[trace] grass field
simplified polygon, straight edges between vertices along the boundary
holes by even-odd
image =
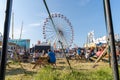
[[[30,63],[22,63],[22,64],[24,68],[23,70],[18,63],[12,63],[10,64],[10,68],[7,67],[6,74],[6,79],[4,80],[113,80],[112,71],[112,69],[110,68],[108,63],[104,62],[102,62],[100,61],[94,69],[93,66],[93,62],[87,62],[83,61],[77,62],[75,60],[71,60],[70,62],[72,67],[72,69],[71,71],[65,59],[58,59],[57,62],[57,68],[53,68],[53,67],[49,65],[45,67],[41,67],[41,69],[38,65],[35,69],[32,69],[32,68],[34,65]],[[24,72],[25,70],[25,74]]]

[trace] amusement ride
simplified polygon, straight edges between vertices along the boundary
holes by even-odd
[[[51,45],[56,49],[60,49],[61,47],[61,43],[60,43],[61,41],[63,45],[64,43],[63,48],[65,49],[71,46],[73,42],[73,28],[70,21],[69,22],[69,18],[68,20],[64,15],[55,13],[50,15],[52,17],[50,19],[50,17],[46,18],[44,22],[43,29],[44,40],[45,38],[46,40],[46,42],[50,42]],[[52,19],[54,23],[54,25],[51,20],[51,19],[52,18]]]

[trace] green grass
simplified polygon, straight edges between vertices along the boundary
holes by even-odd
[[[32,69],[33,65],[34,64],[26,63],[22,63],[23,66],[26,73],[24,73],[23,69],[22,69],[18,63],[19,62],[14,62],[11,64],[10,65],[11,68],[7,68],[6,73],[6,79],[4,80],[113,80],[112,68],[109,67],[108,63],[100,62],[97,64],[95,68],[93,68],[93,63],[89,62],[84,63],[83,61],[83,63],[81,62],[71,61],[71,65],[73,69],[73,72],[70,70],[68,64],[64,61],[66,60],[58,60],[57,64],[57,68],[55,69],[52,68],[52,66],[41,67],[41,69],[38,65],[35,69]],[[120,72],[120,65],[119,67],[119,74]]]
[[[49,67],[46,67],[40,70],[37,75],[34,76],[34,80],[113,80],[112,72],[110,68],[106,67],[108,68],[103,68],[95,70],[73,70],[73,71],[72,73],[69,69],[63,70],[52,69],[52,68],[48,66]]]

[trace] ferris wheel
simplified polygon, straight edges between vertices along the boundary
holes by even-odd
[[[71,46],[73,42],[73,28],[70,21],[64,16],[65,15],[54,13],[56,14],[51,14],[51,17],[54,23],[54,26],[52,23],[51,19],[49,17],[45,19],[43,27],[43,31],[44,39],[46,39],[46,42],[48,42],[56,49],[61,48],[61,46],[60,42],[62,42],[63,46],[63,48],[67,48]]]

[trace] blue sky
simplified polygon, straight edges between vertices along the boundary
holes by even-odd
[[[74,43],[78,45],[79,46],[84,46],[82,45],[86,42],[87,34],[87,33],[93,30],[94,30],[95,36],[95,38],[101,37],[105,35],[106,35],[106,29],[104,17],[103,6],[103,0],[46,0],[47,3],[49,7],[51,13],[60,13],[64,15],[69,19],[72,24],[74,32]],[[38,40],[42,41],[46,41],[43,38],[42,30],[43,28],[43,23],[44,21],[48,16],[46,9],[42,0],[13,0],[13,4],[14,20],[14,38],[18,39],[20,36],[20,31],[22,22],[23,20],[23,29],[22,38],[25,39],[30,39],[31,41],[31,45],[34,44],[36,44]],[[111,1],[111,5],[113,21],[114,31],[116,34],[120,34],[120,8],[119,10],[120,4],[120,0],[109,0]],[[0,32],[3,32],[4,21],[6,2],[6,0],[0,0]],[[10,28],[10,38],[11,36],[11,26]]]

